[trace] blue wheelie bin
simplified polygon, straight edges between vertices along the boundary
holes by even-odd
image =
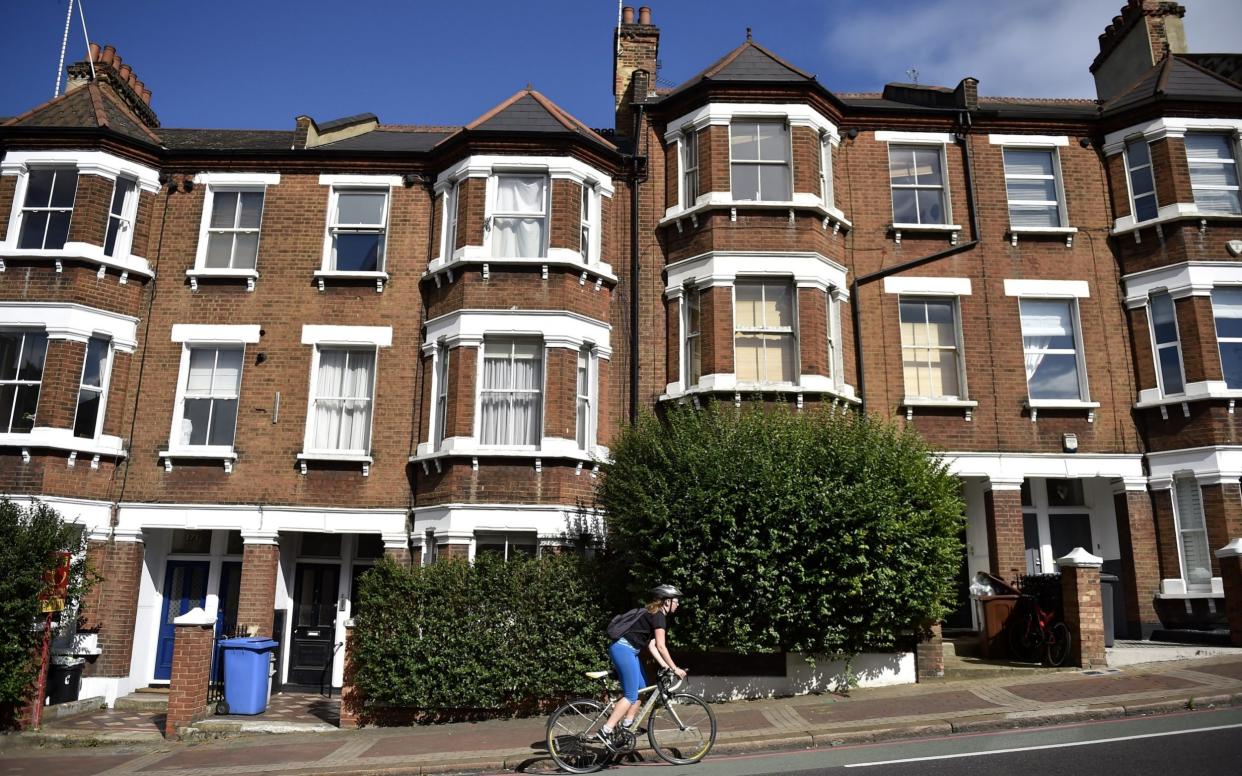
[[[267,708],[270,655],[278,646],[277,641],[262,637],[241,637],[221,641],[220,646],[223,651],[224,669],[224,698],[230,714],[253,715],[263,713]]]

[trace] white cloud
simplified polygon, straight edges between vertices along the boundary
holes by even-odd
[[[952,86],[968,75],[980,79],[980,94],[998,96],[1061,97],[1094,97],[1094,83],[1088,68],[1098,52],[1098,37],[1123,5],[1123,0],[1040,0],[1036,2],[999,2],[995,0],[925,0],[903,11],[862,6],[855,12],[835,6],[825,47],[832,57],[869,76],[876,90],[885,82],[909,80],[906,69],[917,68],[919,83]],[[1242,21],[1235,0],[1182,0],[1188,10],[1184,20],[1189,50],[1205,52],[1238,51]]]

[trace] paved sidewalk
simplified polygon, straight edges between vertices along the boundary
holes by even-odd
[[[715,753],[833,746],[882,740],[992,730],[1242,704],[1242,655],[1146,664],[1092,672],[1052,672],[1034,676],[973,679],[853,691],[849,696],[821,695],[715,705],[720,728]],[[51,736],[28,735],[0,738],[0,776],[57,773],[91,776],[239,776],[243,774],[406,774],[551,770],[551,764],[543,748],[544,718],[403,728],[388,728],[244,737],[191,743],[139,741],[89,748],[64,748]]]

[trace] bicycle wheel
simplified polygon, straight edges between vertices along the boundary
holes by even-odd
[[[662,759],[672,764],[688,764],[698,762],[709,752],[714,743],[717,730],[715,717],[710,707],[702,698],[686,693],[681,693],[669,697],[655,708],[648,722],[648,738],[653,750]]]
[[[606,707],[600,701],[592,699],[578,699],[565,704],[552,713],[547,726],[547,749],[555,764],[564,771],[577,774],[592,773],[605,767],[612,755],[604,743],[591,739],[606,719]]]
[[[1072,643],[1072,638],[1068,628],[1063,622],[1056,622],[1049,628],[1046,649],[1046,656],[1048,664],[1055,667],[1062,665],[1070,654]]]
[[[1041,655],[1042,640],[1038,629],[1035,625],[1033,616],[1028,614],[1017,621],[1011,623],[1006,627],[1011,658],[1020,662],[1037,662]]]

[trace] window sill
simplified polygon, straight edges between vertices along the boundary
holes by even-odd
[[[906,397],[897,405],[906,408],[906,420],[911,422],[916,408],[930,409],[963,410],[966,422],[972,421],[973,410],[978,406],[978,402],[973,400],[938,398]]]
[[[1079,230],[1075,227],[1019,227],[1011,226],[1007,232],[1012,247],[1016,247],[1020,236],[1037,237],[1064,237],[1067,248],[1072,247],[1073,237]]]
[[[1038,413],[1042,410],[1065,411],[1085,410],[1087,414],[1087,422],[1094,423],[1095,410],[1101,406],[1099,402],[1076,400],[1046,399],[1027,399],[1023,402],[1024,406],[1030,413],[1032,423],[1037,421]]]
[[[855,395],[853,387],[848,385],[837,386],[827,378],[815,375],[803,375],[801,384],[781,383],[738,383],[733,375],[717,374],[703,376],[698,384],[685,389],[680,382],[667,384],[665,393],[658,397],[658,401],[675,401],[702,395],[732,394],[735,402],[739,404],[744,397],[757,394],[775,394],[795,397],[799,408],[802,404],[802,397],[806,395],[831,397],[833,401],[842,401],[848,404],[859,404],[860,400]]]
[[[186,270],[186,274],[189,279],[191,291],[198,292],[199,280],[245,281],[248,292],[254,292],[255,284],[259,276],[258,270],[246,269],[219,269],[198,268]]]
[[[370,455],[363,453],[348,453],[325,451],[299,452],[296,456],[301,474],[305,476],[308,472],[308,463],[313,462],[338,463],[355,463],[361,465],[362,474],[365,478],[369,475],[373,459]]]
[[[155,276],[146,259],[134,255],[124,258],[106,257],[101,246],[77,242],[67,242],[62,250],[18,249],[8,245],[0,244],[0,272],[4,271],[4,259],[45,260],[54,262],[57,273],[63,272],[63,261],[78,261],[98,266],[101,279],[109,268],[116,270],[119,274],[121,284],[127,283],[130,273],[148,279]]]
[[[848,230],[852,228],[852,224],[838,208],[825,204],[820,197],[809,194],[795,194],[794,200],[784,201],[735,200],[726,192],[712,192],[701,196],[694,206],[686,208],[675,206],[667,209],[665,215],[659,222],[659,228],[675,224],[679,232],[683,229],[682,221],[688,218],[696,228],[698,216],[703,213],[716,210],[727,209],[731,211],[731,219],[736,220],[737,209],[755,209],[801,211],[811,211],[823,218],[823,228],[833,227],[834,234],[842,228]]]
[[[1156,595],[1157,598],[1166,599],[1172,599],[1217,598],[1224,597],[1223,578],[1213,576],[1210,582],[1210,586],[1189,589],[1186,581],[1179,578],[1167,578],[1161,580],[1160,588]]]
[[[1139,231],[1145,228],[1183,220],[1199,220],[1201,228],[1205,228],[1208,221],[1220,221],[1233,222],[1242,221],[1242,213],[1207,212],[1198,210],[1192,203],[1175,203],[1159,208],[1156,218],[1136,222],[1133,216],[1124,216],[1115,220],[1112,235],[1118,235],[1134,233],[1136,242],[1139,240]]]
[[[327,283],[344,282],[348,283],[355,282],[375,282],[377,293],[382,293],[385,285],[389,280],[389,273],[381,271],[360,271],[356,272],[342,271],[318,270],[313,273],[320,292],[325,292]]]
[[[577,461],[576,473],[581,473],[585,466],[592,474],[597,473],[600,463],[610,460],[610,450],[606,447],[597,444],[589,451],[580,449],[574,440],[554,438],[545,438],[543,444],[538,448],[528,446],[514,447],[484,446],[467,437],[451,437],[442,441],[438,450],[433,448],[431,443],[419,443],[415,455],[409,457],[408,462],[420,464],[425,474],[442,471],[441,460],[456,458],[471,458],[473,467],[477,470],[479,458],[501,458],[531,460],[537,472],[542,470],[542,460]]]
[[[173,461],[177,459],[188,460],[213,460],[221,462],[226,473],[232,473],[234,463],[238,456],[231,448],[204,446],[200,448],[180,448],[160,451],[157,456],[163,460],[165,472],[171,472],[173,467]]]
[[[902,241],[903,233],[948,234],[950,245],[957,245],[959,241],[962,227],[956,224],[929,224],[907,223],[891,223],[889,229],[893,235],[894,243],[899,246]]]
[[[128,455],[119,437],[104,435],[96,439],[86,439],[73,436],[72,430],[46,427],[35,427],[31,432],[0,434],[0,447],[21,448],[23,462],[30,462],[30,449],[46,449],[62,451],[68,453],[68,467],[74,467],[79,457],[90,457],[91,468],[97,468],[101,457],[122,459]]]
[[[1242,400],[1242,389],[1230,389],[1224,381],[1211,380],[1186,383],[1184,393],[1173,395],[1162,395],[1158,388],[1140,390],[1139,399],[1133,406],[1138,409],[1160,408],[1167,420],[1167,407],[1174,405],[1184,405],[1184,414],[1189,415],[1188,403],[1213,400],[1229,402],[1231,414],[1236,404]]]
[[[484,253],[482,247],[468,246],[451,257],[437,257],[430,262],[423,277],[433,279],[439,288],[443,276],[451,284],[456,273],[465,273],[467,267],[480,267],[484,280],[489,278],[491,266],[535,266],[542,267],[545,280],[548,268],[568,269],[575,273],[581,272],[580,284],[585,285],[588,278],[594,278],[597,289],[602,285],[601,281],[615,284],[619,281],[610,264],[600,262],[584,263],[579,252],[563,249],[551,249],[548,257],[494,257]]]

